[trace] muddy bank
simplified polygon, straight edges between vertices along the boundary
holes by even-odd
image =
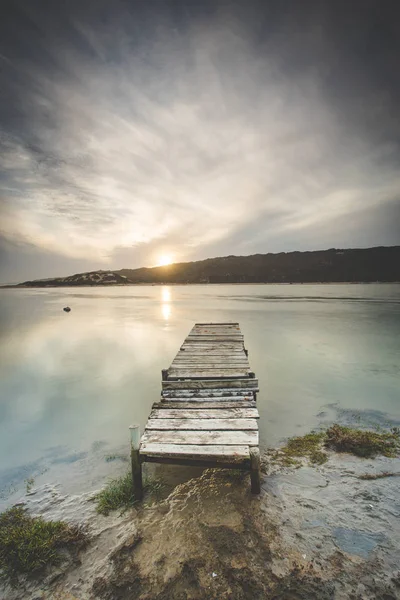
[[[204,471],[201,475],[180,484],[162,501],[132,510],[120,516],[117,512],[105,518],[97,515],[89,495],[64,497],[50,486],[28,499],[29,510],[74,522],[83,521],[89,524],[92,539],[89,547],[75,560],[49,575],[43,585],[27,584],[24,590],[4,591],[2,596],[8,600],[25,599],[182,600],[236,600],[336,598],[354,599],[375,598],[388,600],[400,597],[400,546],[398,477],[390,477],[373,480],[358,479],[361,474],[400,470],[400,460],[381,458],[374,461],[341,455],[331,457],[327,464],[318,467],[284,468],[265,462],[261,496],[250,496],[248,475],[214,470]]]

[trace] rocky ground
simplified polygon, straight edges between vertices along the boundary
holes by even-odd
[[[26,583],[17,590],[3,590],[1,598],[8,600],[41,600],[45,599],[68,600],[188,600],[341,599],[362,600],[370,598],[385,600],[400,598],[400,498],[398,492],[400,479],[396,476],[369,480],[359,479],[360,475],[400,471],[400,459],[365,460],[345,455],[331,455],[327,464],[318,467],[284,468],[265,461],[261,496],[250,495],[248,475],[235,472],[207,470],[179,484],[162,500],[145,504],[121,515],[116,512],[107,517],[98,516],[89,495],[63,497],[56,488],[45,486],[26,499],[29,510],[34,514],[44,514],[49,518],[89,524],[91,543],[78,557],[68,557],[62,566],[48,575],[42,583]]]

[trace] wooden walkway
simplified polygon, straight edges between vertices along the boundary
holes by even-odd
[[[153,462],[185,465],[212,466],[250,470],[252,493],[260,493],[258,415],[256,396],[258,389],[258,381],[249,366],[248,355],[238,323],[197,323],[185,340],[170,367],[162,372],[162,388],[161,401],[154,404],[139,447],[139,462]]]

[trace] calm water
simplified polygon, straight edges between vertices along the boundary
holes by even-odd
[[[161,369],[168,366],[195,321],[240,321],[251,365],[260,381],[259,407],[261,443],[272,447],[288,436],[300,434],[333,421],[366,423],[376,425],[400,422],[400,284],[378,285],[340,285],[164,286],[0,291],[0,495],[5,503],[12,493],[23,488],[25,479],[31,476],[50,481],[60,480],[78,488],[94,486],[107,475],[116,471],[118,461],[106,462],[105,456],[127,450],[129,423],[138,421],[143,428],[152,404],[160,395]],[[61,310],[67,304],[73,309],[68,315]]]

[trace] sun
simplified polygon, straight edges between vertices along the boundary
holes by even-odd
[[[158,266],[166,266],[171,264],[172,262],[172,257],[169,255],[161,255],[159,259]]]

